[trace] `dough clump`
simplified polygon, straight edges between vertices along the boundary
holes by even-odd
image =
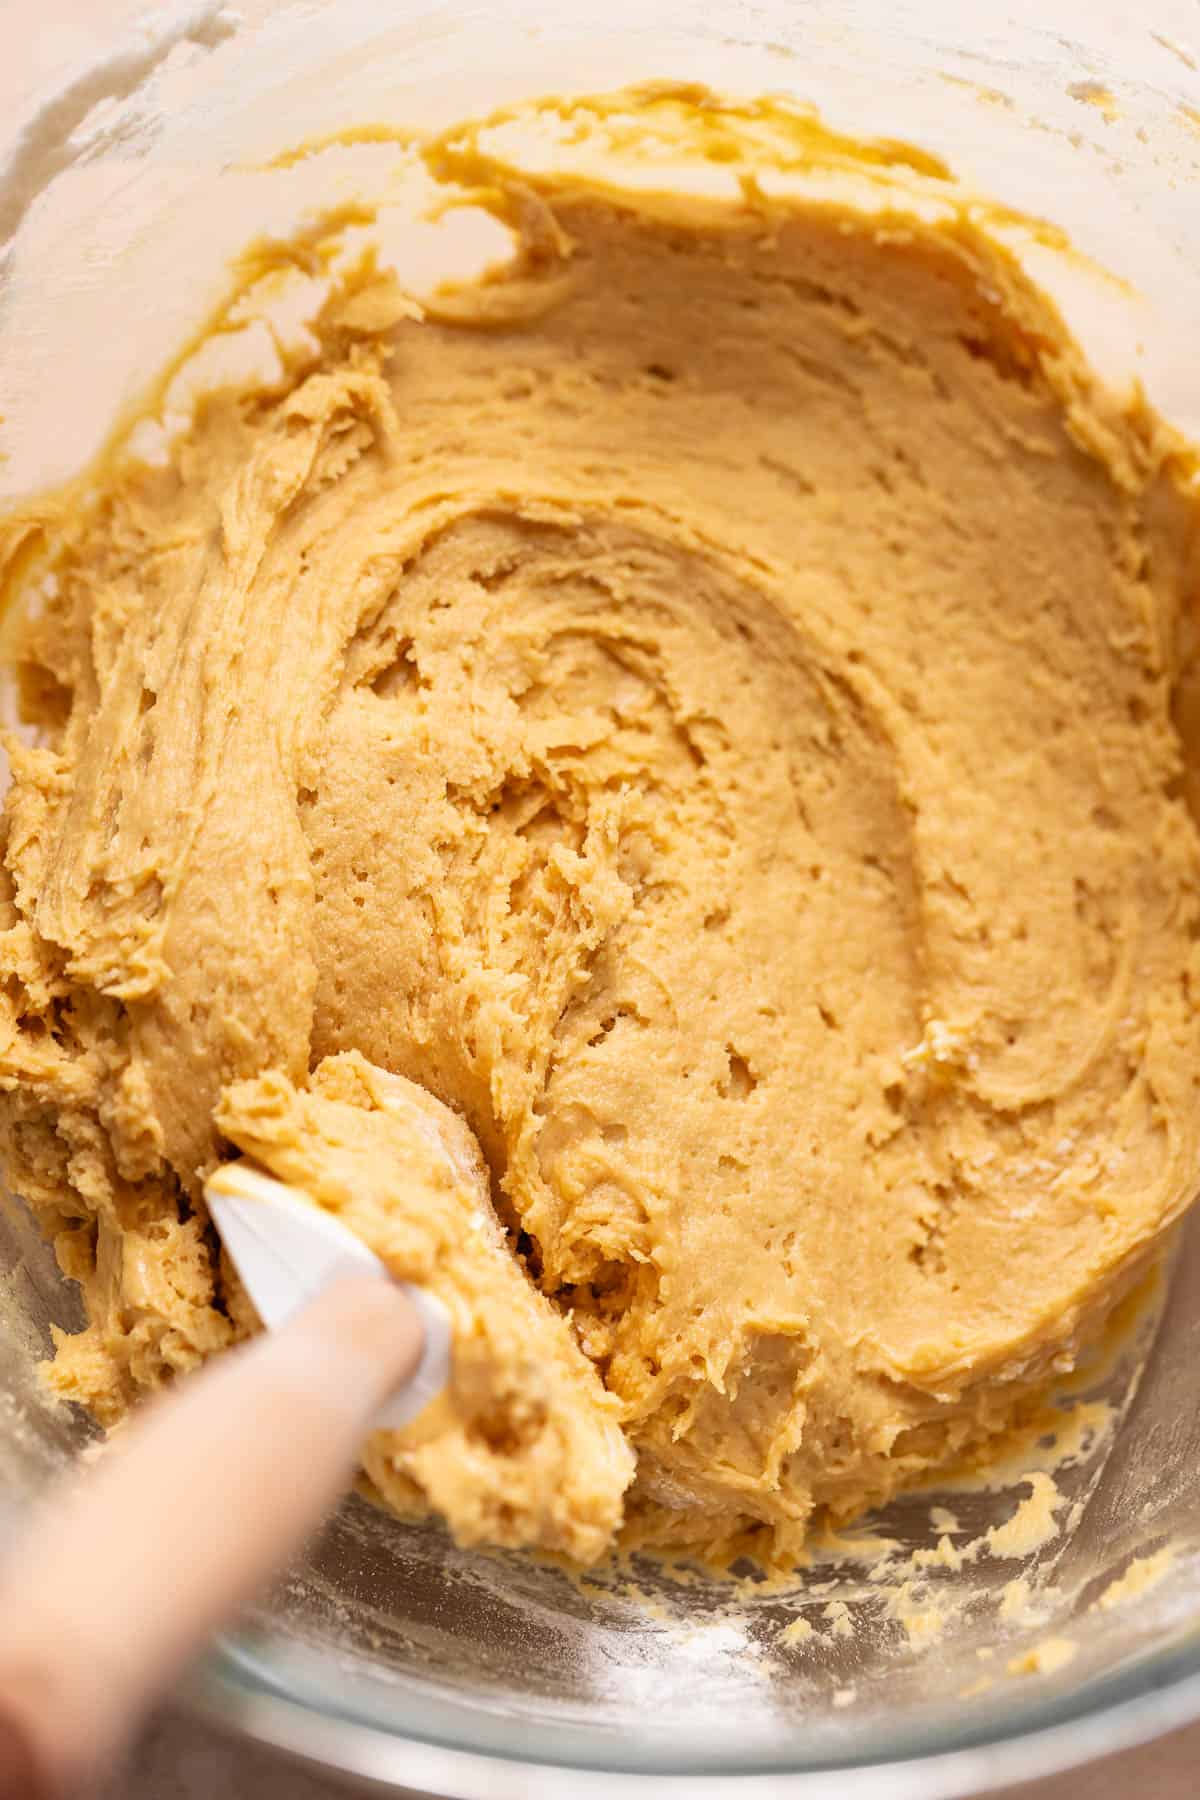
[[[355,1051],[323,1060],[302,1092],[275,1071],[231,1085],[222,1097],[216,1120],[222,1134],[269,1172],[336,1216],[368,1244],[397,1277],[433,1291],[450,1312],[454,1347],[449,1388],[405,1430],[376,1432],[364,1446],[363,1467],[379,1494],[400,1514],[437,1510],[460,1543],[540,1548],[588,1564],[604,1553],[621,1521],[623,1499],[635,1462],[619,1426],[619,1408],[576,1345],[564,1318],[536,1288],[512,1254],[491,1207],[489,1176],[473,1135],[460,1118],[417,1085],[371,1066]]]

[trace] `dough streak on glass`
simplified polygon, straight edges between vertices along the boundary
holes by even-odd
[[[438,1286],[458,1324],[455,1406],[422,1442],[373,1439],[366,1466],[385,1500],[442,1512],[463,1540],[534,1544],[590,1560],[616,1538],[794,1558],[817,1508],[848,1518],[992,1440],[1102,1323],[1194,1194],[1200,1115],[1200,858],[1171,711],[1183,609],[1197,582],[1188,450],[1138,403],[1124,409],[1102,392],[1053,309],[934,171],[852,152],[793,119],[665,94],[543,109],[432,147],[427,166],[519,234],[515,262],[422,308],[370,259],[343,259],[304,356],[270,392],[227,385],[208,395],[160,468],[114,449],[82,489],[7,527],[10,588],[35,568],[56,578],[19,646],[24,706],[44,742],[15,749],[4,839],[0,1131],[10,1183],[35,1205],[87,1300],[87,1328],[60,1340],[50,1379],[106,1422],[256,1323],[205,1219],[202,1178],[236,1146],[334,1206],[398,1271]],[[418,1083],[477,1134],[488,1169],[426,1203],[413,1184],[394,1078]],[[812,158],[890,185],[886,205],[787,188],[809,131]],[[757,179],[705,189],[742,156]]]

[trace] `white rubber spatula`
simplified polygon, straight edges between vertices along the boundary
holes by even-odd
[[[445,1312],[429,1295],[392,1283],[380,1261],[332,1217],[247,1165],[232,1165],[210,1184],[212,1213],[268,1332],[182,1383],[177,1393],[150,1405],[92,1467],[48,1498],[0,1569],[0,1794],[10,1800],[75,1800],[109,1769],[147,1709],[215,1630],[288,1561],[323,1518],[351,1477],[363,1437],[376,1425],[405,1423],[441,1390],[448,1369],[449,1333]]]
[[[387,1269],[368,1247],[332,1215],[320,1209],[304,1195],[243,1161],[221,1167],[208,1180],[205,1191],[209,1212],[265,1327],[275,1331],[340,1275],[364,1275],[391,1282]],[[423,1352],[415,1370],[371,1418],[371,1428],[399,1428],[407,1424],[444,1390],[449,1368],[451,1333],[447,1311],[435,1297],[413,1284],[394,1284],[417,1312],[424,1334]]]

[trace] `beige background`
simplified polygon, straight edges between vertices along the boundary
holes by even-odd
[[[114,1800],[263,1800],[337,1800],[362,1789],[316,1776],[278,1757],[229,1740],[185,1718],[167,1714],[154,1723],[116,1787]],[[0,0],[0,120],[12,122],[34,91],[145,9],[129,0]],[[1191,1800],[1200,1792],[1200,1727],[1141,1750],[1108,1760],[1083,1772],[1004,1791],[998,1800]],[[237,10],[245,16],[265,9],[265,0],[241,0]]]

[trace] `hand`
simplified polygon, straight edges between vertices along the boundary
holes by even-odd
[[[419,1315],[398,1288],[369,1276],[337,1281],[281,1329],[230,1353],[145,1409],[93,1468],[70,1476],[39,1509],[0,1567],[0,1793],[8,1800],[72,1800],[98,1782],[121,1754],[152,1702],[175,1680],[209,1636],[293,1557],[352,1477],[358,1449],[379,1406],[416,1370],[424,1343]]]

